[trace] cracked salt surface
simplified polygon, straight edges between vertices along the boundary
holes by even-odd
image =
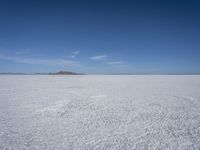
[[[28,149],[42,149],[55,150],[69,149],[82,150],[104,149],[112,150],[135,149],[139,150],[156,149],[161,149],[196,150],[200,149],[200,76],[185,76],[160,75],[112,76],[98,75],[70,76],[47,76],[43,75],[39,76],[10,76],[2,75],[0,78],[0,149],[11,149],[15,150]]]

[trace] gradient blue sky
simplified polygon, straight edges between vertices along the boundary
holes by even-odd
[[[139,0],[112,0],[93,0],[89,1],[85,0],[47,0],[0,0],[0,72],[24,72],[28,73],[39,72],[53,72],[61,70],[90,73],[200,73],[200,2],[197,0]]]

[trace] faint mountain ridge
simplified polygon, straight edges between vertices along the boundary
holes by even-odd
[[[60,72],[51,73],[53,72],[49,73],[21,73],[9,72],[3,73],[5,72],[0,72],[0,75],[86,75],[83,73],[77,73],[69,71],[58,71]]]
[[[52,73],[48,73],[48,75],[85,75],[82,73],[77,73],[69,71],[58,71],[60,72]]]
[[[19,73],[7,72],[1,72],[0,75],[27,75],[27,73]]]

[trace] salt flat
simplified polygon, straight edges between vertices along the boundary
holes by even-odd
[[[135,149],[139,150],[158,149],[198,150],[200,149],[200,76],[196,75],[99,75],[65,76],[31,75],[0,75],[0,149],[11,149],[16,150],[27,149],[68,150],[72,149],[77,150],[92,150],[99,149],[112,150]]]

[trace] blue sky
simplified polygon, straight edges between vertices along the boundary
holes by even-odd
[[[65,70],[88,73],[200,73],[200,2],[192,0],[145,0],[120,0],[98,0],[89,1],[67,0],[51,0],[47,1],[35,0],[0,0],[0,72],[24,72],[28,73],[41,72],[53,72],[61,70]]]

